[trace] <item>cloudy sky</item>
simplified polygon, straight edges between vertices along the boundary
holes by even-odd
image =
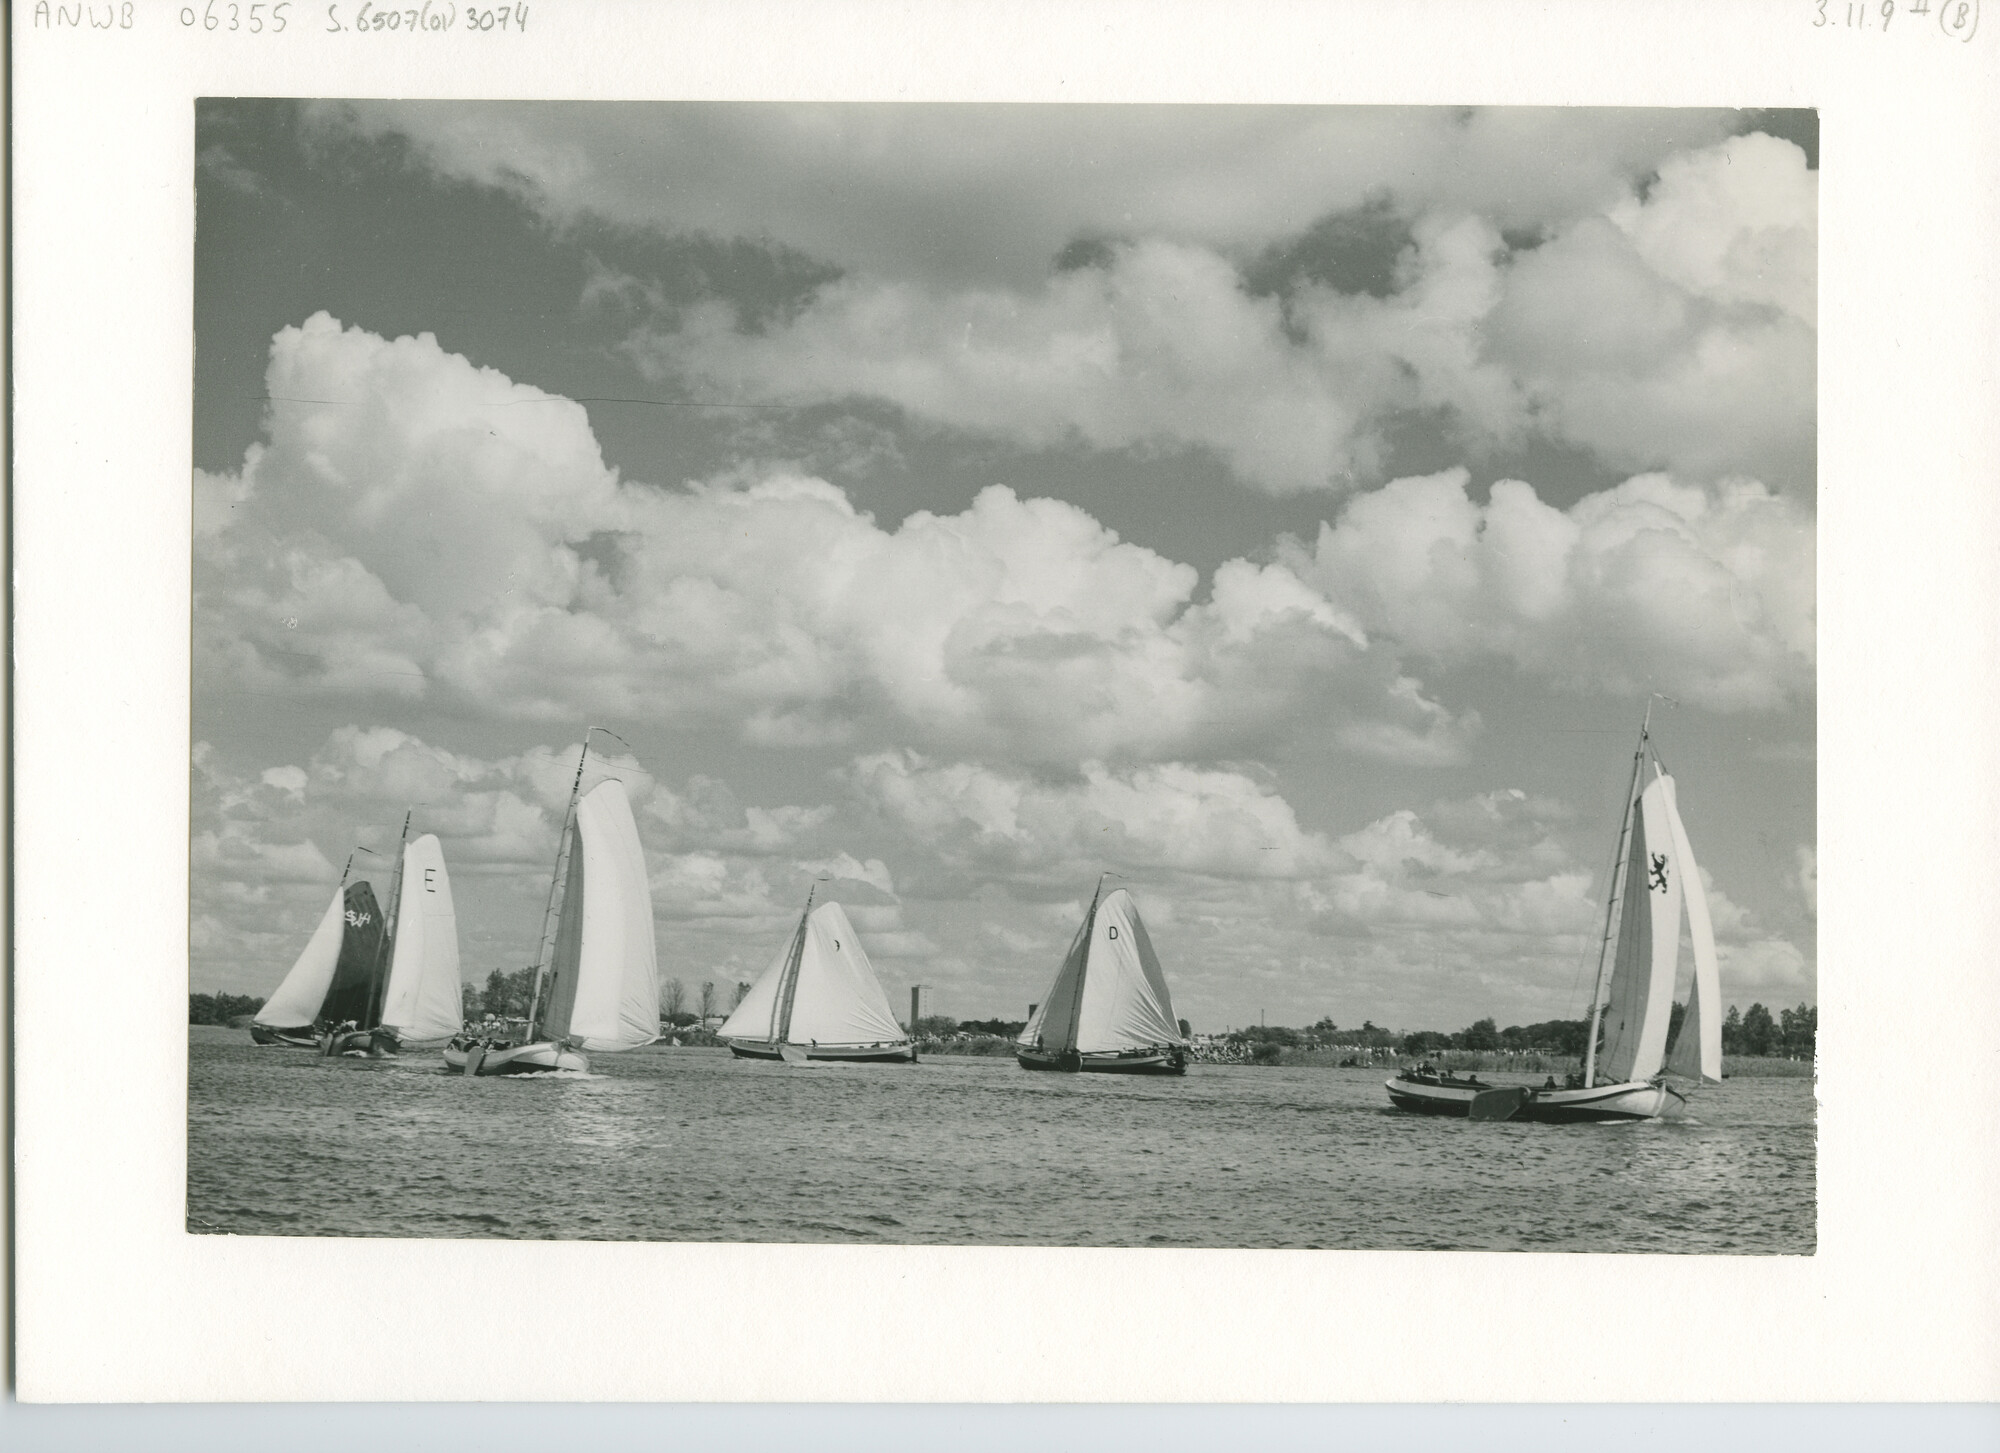
[[[1671,694],[1654,727],[1710,884],[1730,1002],[1815,1000],[1815,124],[1810,114],[1696,111],[209,102],[197,110],[192,987],[267,994],[299,951],[352,847],[390,851],[405,809],[442,838],[456,886],[467,976],[532,963],[564,799],[585,725],[632,791],[652,873],[662,972],[693,984],[753,977],[787,934],[813,877],[832,877],[895,1003],[919,981],[940,1013],[1020,1017],[1045,990],[1100,869],[1128,875],[1185,1014],[1200,1030],[1268,1020],[1452,1028],[1488,1014],[1505,1024],[1582,1014],[1630,752],[1649,692]],[[387,857],[359,864],[386,891]]]

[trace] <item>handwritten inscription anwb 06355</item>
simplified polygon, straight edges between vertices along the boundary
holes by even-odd
[[[420,5],[385,8],[366,0],[357,7],[326,4],[323,26],[300,25],[295,0],[257,0],[251,4],[234,0],[190,0],[169,10],[183,32],[238,37],[290,34],[421,35],[457,31],[469,34],[504,34],[525,32],[530,6],[518,3],[493,6],[461,6],[448,0],[424,0]],[[57,0],[36,0],[31,23],[36,30],[135,30],[149,13],[131,0],[97,4]]]

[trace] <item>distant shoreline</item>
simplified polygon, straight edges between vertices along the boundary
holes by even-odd
[[[1449,1070],[1528,1075],[1565,1075],[1581,1067],[1578,1058],[1550,1054],[1465,1051],[1443,1051],[1420,1058]],[[1241,1064],[1250,1068],[1346,1068],[1389,1073],[1418,1064],[1420,1057],[1385,1051],[1356,1051],[1338,1048],[1284,1049],[1275,1065],[1248,1061],[1192,1061],[1197,1066],[1210,1063]],[[1723,1066],[1725,1078],[1814,1078],[1815,1062],[1780,1057],[1724,1056]],[[919,1052],[925,1057],[976,1058],[1011,1058],[1012,1046],[942,1047],[926,1043]],[[676,1044],[664,1037],[647,1049],[727,1051],[726,1043]],[[190,1030],[226,1035],[247,1033],[247,1026],[189,1025]]]

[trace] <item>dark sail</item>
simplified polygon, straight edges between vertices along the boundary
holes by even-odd
[[[352,1021],[360,1028],[371,1028],[370,1013],[375,1006],[375,978],[380,964],[383,927],[382,916],[370,883],[357,880],[346,887],[344,897],[344,930],[334,976],[320,1008],[319,1020],[334,1025]]]

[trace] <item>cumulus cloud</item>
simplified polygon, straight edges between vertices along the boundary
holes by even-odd
[[[1075,442],[1099,449],[1209,449],[1246,482],[1276,495],[1353,484],[1379,476],[1389,453],[1386,431],[1394,415],[1421,409],[1450,409],[1480,438],[1512,438],[1525,422],[1523,398],[1504,370],[1481,358],[1472,331],[1498,300],[1500,236],[1476,218],[1418,225],[1407,286],[1387,299],[1311,287],[1295,304],[1249,292],[1235,262],[1203,248],[1156,240],[1105,246],[1103,264],[1060,271],[1029,292],[986,290],[944,292],[906,281],[857,277],[831,283],[782,327],[744,329],[730,304],[717,301],[680,311],[666,327],[639,329],[627,346],[637,365],[652,378],[695,377],[704,388],[764,399],[825,400],[859,395],[887,399],[921,418],[1039,448]]]
[[[1226,562],[1200,600],[1198,571],[1122,539],[1075,505],[990,486],[956,516],[920,511],[886,531],[829,483],[780,468],[745,471],[676,490],[628,483],[604,467],[580,408],[446,353],[429,335],[388,341],[320,314],[273,340],[269,436],[221,492],[240,502],[197,546],[198,674],[266,694],[404,698],[500,718],[573,720],[577,712],[729,725],[754,742],[803,744],[889,739],[1057,761],[1118,755],[1161,757],[1254,744],[1303,706],[1316,707],[1353,750],[1406,762],[1457,761],[1478,722],[1435,701],[1350,618],[1282,563]]]
[[[1118,771],[1087,761],[1076,779],[1043,781],[968,762],[935,763],[908,751],[877,754],[856,760],[845,774],[854,791],[951,867],[984,874],[996,873],[1015,882],[1070,888],[1114,863],[1136,871],[1163,870],[1223,878],[1296,878],[1327,870],[1339,858],[1325,836],[1301,829],[1289,804],[1274,791],[1240,772],[1169,763]]]
[[[1453,406],[1503,432],[1520,409],[1505,375],[1477,359],[1466,329],[1493,305],[1495,232],[1465,221],[1450,229],[1420,228],[1416,281],[1389,300],[1316,291],[1311,303],[1289,311],[1279,298],[1249,294],[1234,263],[1209,250],[1156,240],[1110,246],[1106,265],[1061,271],[1030,292],[939,292],[906,282],[855,278],[831,284],[783,327],[745,331],[726,302],[688,308],[668,329],[639,331],[628,347],[650,377],[695,376],[705,389],[765,399],[882,398],[928,420],[1042,449],[1075,441],[1097,449],[1209,448],[1248,483],[1280,495],[1378,476],[1387,454],[1385,421],[1398,410]]]
[[[1802,950],[1785,938],[1765,937],[1738,943],[1718,943],[1718,972],[1724,1000],[1731,1003],[1765,1001],[1775,1004],[1813,998],[1814,984],[1811,968]]]
[[[727,782],[697,773],[689,777],[684,792],[661,785],[647,802],[647,809],[664,827],[667,841],[679,845],[697,842],[726,848],[738,854],[776,855],[796,848],[826,824],[834,810],[831,805],[766,807],[742,804]]]
[[[1794,145],[1760,133],[1734,137],[1718,146],[1667,158],[1645,200],[1625,198],[1610,214],[1653,270],[1690,291],[1722,301],[1775,308],[1812,327],[1816,322],[1817,175],[1800,165],[1804,157]]]
[[[1606,207],[1677,153],[1718,143],[1739,123],[1726,111],[1644,109],[982,105],[534,105],[377,101],[309,107],[307,130],[331,144],[348,135],[405,137],[424,164],[443,174],[510,190],[560,226],[595,217],[659,231],[770,240],[855,271],[1028,285],[1074,237],[1153,236],[1230,251],[1301,232],[1326,214],[1362,206],[1386,192],[1403,211],[1477,213],[1513,229],[1551,226]]]
[[[1708,479],[1736,473],[1798,486],[1813,470],[1816,181],[1794,144],[1755,134],[1668,159],[1644,200],[1625,190],[1599,210],[1561,222],[1542,245],[1514,254],[1493,217],[1441,209],[1416,214],[1387,295],[1302,281],[1279,295],[1251,290],[1239,260],[1209,245],[1147,236],[1094,243],[1084,264],[1016,286],[952,286],[860,271],[827,284],[783,322],[745,326],[724,299],[658,308],[626,345],[642,372],[760,400],[884,399],[922,419],[1040,449],[1073,442],[1099,449],[1211,450],[1247,485],[1277,494],[1353,487],[1379,479],[1389,465],[1392,430],[1414,418],[1442,419],[1468,452],[1494,452],[1536,433],[1590,449],[1615,469],[1671,468]]]
[[[976,763],[885,752],[856,760],[844,776],[857,800],[896,831],[914,865],[911,903],[977,896],[984,930],[971,955],[988,984],[1010,978],[1027,1000],[1042,991],[1101,871],[1117,871],[1136,895],[1181,1002],[1242,1004],[1249,993],[1342,1014],[1358,1003],[1431,1021],[1437,995],[1538,1019],[1561,1015],[1602,908],[1591,869],[1578,862],[1562,838],[1574,815],[1562,804],[1512,789],[1393,812],[1338,837],[1305,827],[1274,786],[1244,771],[1167,764],[1119,770],[1089,763],[1076,777],[1036,777]],[[1466,982],[1432,982],[1449,968]],[[944,969],[926,967],[942,983],[955,983]]]
[[[1626,198],[1605,217],[1584,219],[1512,264],[1502,297],[1487,320],[1492,349],[1519,377],[1544,430],[1595,451],[1614,466],[1643,469],[1663,466],[1705,478],[1745,474],[1796,487],[1813,477],[1815,407],[1816,179],[1793,144],[1754,134],[1671,162],[1644,203]]]
[[[1365,626],[1434,661],[1493,654],[1579,690],[1666,691],[1719,711],[1767,709],[1812,693],[1815,656],[1815,536],[1811,518],[1799,506],[1752,483],[1702,488],[1653,474],[1585,498],[1565,512],[1544,504],[1526,482],[1498,482],[1484,506],[1471,499],[1465,470],[1402,480],[1353,500],[1312,546],[1283,552],[1297,573]]]
[[[197,983],[266,993],[296,955],[350,853],[355,875],[373,879],[385,902],[403,813],[412,812],[411,834],[436,833],[454,881],[468,971],[517,966],[533,956],[563,818],[581,746],[538,746],[494,758],[453,751],[398,729],[348,725],[332,731],[306,762],[239,774],[221,767],[208,743],[197,744],[194,763],[191,904],[198,925],[192,943]],[[833,872],[843,893],[893,903],[893,882],[879,858],[858,864],[810,841],[835,810],[833,805],[746,807],[700,775],[678,785],[658,782],[627,754],[591,751],[579,786],[585,793],[607,778],[621,781],[633,802],[661,924],[686,926],[695,935],[747,941],[784,932],[811,878]]]
[[[814,879],[818,898],[842,901],[876,960],[927,984],[969,1016],[1042,992],[1100,871],[1125,874],[1187,1005],[1241,1004],[1244,994],[1430,1024],[1440,998],[1524,1021],[1566,1013],[1599,921],[1602,886],[1570,847],[1576,815],[1561,802],[1509,788],[1393,811],[1338,835],[1306,826],[1274,783],[1248,770],[1168,762],[1046,775],[900,751],[859,756],[840,773],[836,801],[763,809],[786,829],[777,842],[712,778],[657,783],[625,758],[592,756],[584,787],[613,774],[632,792],[649,865],[663,972],[688,981],[749,979],[783,943]],[[417,799],[415,830],[439,833],[453,874],[471,976],[531,960],[577,746],[541,747],[493,759],[451,751],[395,729],[347,727],[333,731],[305,763],[231,775],[202,746],[196,764],[192,951],[198,984],[266,993],[304,941],[350,848],[373,847],[354,867],[385,893],[402,806]],[[1810,993],[1810,959],[1793,941],[1771,931],[1708,878],[1729,993],[1781,997]]]

